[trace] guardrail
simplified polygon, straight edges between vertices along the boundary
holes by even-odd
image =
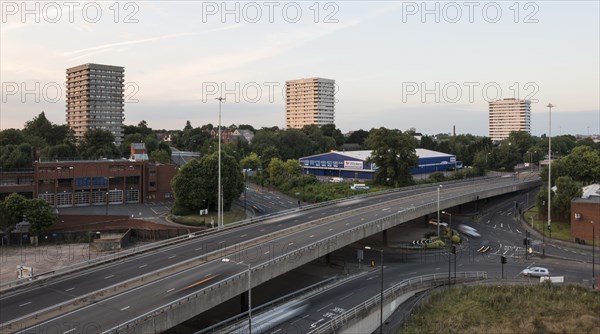
[[[351,322],[361,319],[375,308],[380,306],[381,297],[379,294],[349,310],[309,332],[311,334],[319,334],[332,333],[336,332]],[[407,279],[400,282],[385,290],[383,300],[384,303],[391,298],[395,298],[410,291],[444,285],[448,283],[448,274],[430,274]],[[460,283],[487,279],[487,272],[461,272],[456,274],[456,282]]]

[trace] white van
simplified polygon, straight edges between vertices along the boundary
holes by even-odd
[[[334,177],[328,180],[330,181],[327,182],[334,183],[339,183],[344,182],[344,179],[341,177]]]

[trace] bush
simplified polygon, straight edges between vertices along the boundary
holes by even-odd
[[[440,249],[445,247],[445,243],[442,240],[438,239],[436,240],[431,241],[433,242],[423,244],[423,248],[432,249]]]

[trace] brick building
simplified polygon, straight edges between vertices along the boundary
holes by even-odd
[[[141,203],[168,200],[173,196],[170,183],[177,171],[176,165],[170,164],[158,164],[147,160],[139,161],[125,159],[115,160],[56,161],[50,162],[35,162],[33,169],[7,170],[0,170],[0,197],[4,197],[14,192],[19,193],[29,198],[42,198],[56,208],[65,207],[99,205],[107,204],[107,199],[110,204]]]
[[[584,198],[576,198],[571,201],[571,235],[573,239],[577,238],[591,243],[593,234],[592,221],[595,225],[595,235],[596,245],[598,245],[600,238],[600,185],[592,185],[588,191],[584,190]]]

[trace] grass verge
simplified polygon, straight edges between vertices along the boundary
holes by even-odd
[[[560,286],[548,284],[523,286],[488,286],[466,287],[442,291],[431,295],[421,306],[399,333],[535,333],[600,333],[600,294],[579,286],[570,285]]]
[[[537,206],[533,208],[524,213],[524,219],[526,220],[527,224],[531,226],[533,216],[533,228],[540,233],[542,233],[542,229],[544,229],[543,233],[548,237],[550,232],[547,229],[547,220],[539,218]],[[573,241],[571,235],[570,224],[560,221],[551,221],[552,231],[552,238],[555,239],[567,241]]]

